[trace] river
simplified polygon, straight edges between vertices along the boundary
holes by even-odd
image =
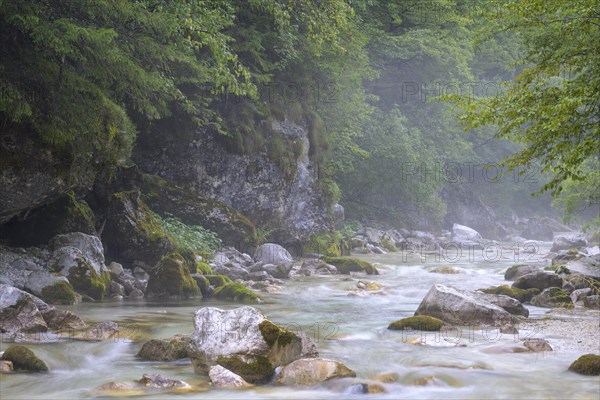
[[[477,251],[459,260],[427,254],[419,256],[396,253],[362,256],[367,261],[378,263],[379,276],[297,276],[287,281],[279,293],[261,294],[265,301],[257,306],[269,319],[292,330],[301,329],[315,341],[321,356],[342,361],[357,373],[358,377],[331,381],[319,386],[305,389],[265,386],[240,391],[210,389],[206,377],[195,375],[189,361],[166,363],[141,361],[134,357],[144,341],[153,338],[166,338],[178,333],[191,333],[193,311],[204,306],[235,308],[236,304],[207,300],[166,303],[139,301],[108,301],[96,304],[83,303],[68,308],[89,322],[111,320],[121,324],[119,339],[97,342],[73,340],[45,341],[28,345],[52,370],[46,374],[17,373],[0,376],[0,398],[43,399],[93,398],[99,396],[94,388],[111,381],[125,382],[138,379],[145,373],[157,373],[175,379],[180,379],[200,388],[198,392],[178,394],[149,392],[128,394],[145,398],[193,398],[236,399],[281,398],[302,399],[361,398],[366,395],[354,394],[350,388],[353,383],[368,382],[378,374],[397,373],[398,382],[383,384],[387,393],[371,395],[367,398],[410,399],[538,399],[598,399],[600,395],[600,378],[583,376],[567,371],[569,364],[585,352],[562,345],[571,339],[548,332],[521,329],[518,335],[500,334],[493,329],[464,328],[428,335],[386,330],[389,322],[412,315],[432,284],[443,283],[465,289],[478,289],[504,283],[503,271],[515,262],[514,254],[504,247],[505,254],[490,256]],[[501,350],[516,346],[526,337],[548,338],[554,352],[536,353],[512,353]],[[375,281],[383,285],[383,290],[371,292],[355,290],[359,279]],[[547,310],[529,306],[530,318],[544,318]],[[452,267],[452,274],[434,272],[437,267]],[[2,351],[11,344],[2,342]],[[598,314],[591,313],[588,318],[597,318]]]

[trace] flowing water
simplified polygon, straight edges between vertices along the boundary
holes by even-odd
[[[47,341],[29,345],[49,366],[52,372],[45,374],[16,373],[0,376],[0,398],[5,399],[91,398],[99,396],[94,388],[111,381],[125,382],[140,378],[145,373],[158,373],[170,378],[183,380],[198,388],[199,392],[178,394],[154,392],[133,393],[136,397],[155,398],[216,398],[231,399],[280,398],[301,399],[358,398],[365,396],[352,393],[351,384],[371,381],[377,374],[396,373],[399,377],[397,382],[383,384],[387,393],[367,396],[394,399],[481,399],[485,398],[598,399],[600,395],[600,378],[582,376],[567,371],[569,364],[583,353],[561,345],[561,338],[548,332],[534,332],[521,329],[518,335],[500,335],[496,330],[464,327],[441,334],[391,331],[386,329],[389,322],[412,315],[432,284],[442,283],[466,289],[477,289],[505,283],[502,272],[515,261],[513,254],[491,258],[477,253],[457,261],[428,255],[424,258],[397,253],[377,256],[363,256],[367,261],[379,263],[380,276],[329,276],[295,277],[286,282],[279,294],[262,294],[266,302],[257,306],[269,319],[292,330],[302,330],[314,340],[322,357],[340,360],[357,372],[358,377],[330,381],[313,388],[293,388],[266,386],[242,390],[209,389],[206,377],[194,374],[189,361],[168,363],[141,361],[134,356],[144,341],[153,338],[166,338],[178,333],[191,333],[193,311],[204,306],[235,308],[235,304],[212,301],[195,301],[159,304],[150,302],[112,301],[99,304],[80,304],[69,308],[87,321],[113,320],[119,323],[122,330],[118,339],[99,342],[86,342],[77,340]],[[501,350],[518,345],[525,337],[546,337],[554,347],[554,352],[536,353],[509,353]],[[377,281],[385,286],[381,292],[356,291],[358,279]],[[532,318],[542,318],[547,310],[528,306]],[[451,266],[454,274],[436,273],[433,268]],[[1,342],[1,351],[11,344]]]

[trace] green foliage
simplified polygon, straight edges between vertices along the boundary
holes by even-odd
[[[187,225],[183,223],[178,219],[169,215],[165,217],[152,213],[155,220],[162,230],[174,240],[181,247],[190,249],[205,255],[212,254],[219,249],[223,244],[216,234],[200,226],[194,225]]]
[[[204,275],[212,275],[213,271],[209,264],[202,262],[199,261],[195,263],[196,267],[196,273],[198,273]]]

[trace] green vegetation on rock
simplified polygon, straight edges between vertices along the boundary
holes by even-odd
[[[240,376],[250,383],[260,384],[261,383],[267,383],[275,371],[273,366],[266,357],[258,356],[251,362],[246,362],[234,357],[218,357],[216,361],[218,364]]]
[[[378,273],[377,269],[373,265],[368,262],[359,259],[348,257],[322,257],[323,261],[336,267],[340,273],[345,274],[350,274],[350,272],[364,272],[364,273],[377,275]]]
[[[218,299],[225,300],[230,300],[243,303],[256,303],[260,300],[259,296],[239,282],[234,282],[232,283],[227,283],[217,288],[214,293],[214,297]]]
[[[213,271],[209,264],[205,263],[206,262],[197,261],[196,264],[196,273],[198,273],[204,275],[213,275]]]
[[[205,275],[205,278],[207,278],[211,285],[216,288],[226,285],[224,284],[232,283],[232,280],[228,277],[224,275],[218,274],[216,275]]]
[[[52,285],[44,287],[41,292],[40,297],[41,299],[50,304],[61,305],[70,305],[75,304],[76,300],[76,295],[74,290],[70,283],[63,281],[58,281]]]
[[[204,256],[208,256],[222,247],[222,243],[216,234],[198,225],[187,225],[183,223],[178,219],[172,216],[161,217],[158,214],[152,213],[155,220],[165,233],[171,237],[179,246],[199,252]]]
[[[196,282],[191,276],[188,264],[184,258],[178,253],[172,253],[163,257],[149,273],[149,279],[146,291],[148,297],[169,298],[169,297],[178,298],[188,298],[201,296],[201,292]]]
[[[436,318],[428,316],[412,316],[391,323],[388,327],[388,329],[393,330],[410,330],[433,331],[440,331],[443,326],[444,326],[444,322]]]
[[[535,288],[524,289],[514,288],[510,286],[506,285],[499,285],[501,286],[492,287],[485,289],[481,289],[482,292],[490,294],[503,295],[508,296],[517,300],[521,302],[529,302],[533,297],[541,292],[539,289]]]
[[[570,365],[569,370],[580,374],[587,375],[595,376],[600,375],[600,355],[594,354],[587,354],[580,357]]]
[[[12,346],[6,349],[1,359],[4,360],[11,361],[15,370],[24,370],[34,372],[45,372],[49,370],[45,362],[38,358],[33,351],[23,346],[18,345],[16,346]]]
[[[67,277],[74,290],[83,295],[87,295],[95,300],[102,300],[106,293],[111,280],[110,273],[107,271],[101,271],[100,275],[96,271],[86,260],[81,259],[77,259],[78,266],[70,268]]]
[[[263,338],[267,344],[271,347],[277,343],[280,346],[285,346],[291,343],[295,336],[295,334],[288,330],[280,327],[268,320],[263,320],[259,325],[259,329]]]

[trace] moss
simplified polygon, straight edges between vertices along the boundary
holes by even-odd
[[[570,365],[569,370],[580,374],[586,375],[590,375],[595,376],[600,375],[600,355],[591,354],[587,354],[580,357],[574,362]]]
[[[51,304],[68,305],[75,304],[76,300],[76,295],[70,283],[63,281],[59,281],[54,284],[43,288],[40,295],[41,299]]]
[[[205,276],[196,274],[192,276],[198,286],[199,287],[203,297],[207,297],[212,294],[213,290],[211,286],[210,282]]]
[[[279,327],[270,321],[268,320],[263,320],[259,325],[259,329],[263,338],[267,344],[271,347],[276,343],[280,346],[286,346],[292,342],[295,336],[293,333],[286,329]]]
[[[440,331],[444,324],[444,322],[436,318],[428,316],[414,316],[406,318],[394,322],[389,325],[387,329],[394,330],[400,330],[411,329],[425,331]]]
[[[499,285],[501,286],[486,288],[488,289],[481,289],[482,292],[490,294],[503,295],[513,298],[521,302],[528,302],[536,295],[540,293],[540,290],[536,288],[524,289],[513,288],[507,285]]]
[[[552,303],[559,305],[568,306],[572,306],[572,300],[568,293],[560,288],[555,287],[546,289],[548,293],[549,299]]]
[[[511,280],[515,277],[517,273],[519,268],[522,267],[527,266],[527,264],[515,264],[510,267],[505,271],[505,275],[504,275],[506,280]]]
[[[342,255],[341,239],[336,231],[326,232],[311,236],[308,240],[302,243],[302,249],[303,253],[312,253],[323,254],[332,257],[338,257]]]
[[[354,258],[346,257],[323,257],[322,260],[327,263],[333,265],[337,268],[340,273],[345,274],[350,274],[350,272],[364,272],[368,274],[378,275],[377,269],[371,264],[365,261]]]
[[[216,289],[214,293],[214,297],[220,299],[227,300],[231,300],[244,303],[257,303],[260,298],[254,292],[247,288],[241,283],[236,282],[234,283],[228,283]]]
[[[102,271],[99,275],[95,270],[88,262],[82,259],[77,259],[78,266],[69,269],[68,279],[73,288],[80,293],[88,296],[96,300],[101,300],[106,293],[111,280],[109,271]]]
[[[184,259],[186,266],[187,266],[190,273],[195,273],[197,272],[196,261],[196,254],[193,250],[184,247],[178,246],[177,250],[175,251]]]
[[[35,372],[44,372],[48,371],[48,368],[44,361],[43,361],[36,356],[33,351],[23,346],[11,346],[6,350],[2,356],[2,360],[11,361],[15,370],[25,370]]]
[[[398,249],[391,241],[387,239],[383,239],[380,244],[381,244],[382,247],[391,252],[397,252],[398,250]]]
[[[166,297],[187,298],[200,296],[201,292],[195,280],[191,277],[188,266],[185,259],[178,253],[170,253],[162,258],[151,271],[146,292],[149,297]]]
[[[205,275],[205,277],[210,283],[210,284],[216,288],[220,287],[226,285],[224,284],[232,283],[232,280],[228,277],[227,276],[218,274],[219,275]]]
[[[210,265],[204,262],[199,261],[197,262],[196,263],[196,273],[198,273],[204,275],[213,275],[214,273]]]
[[[218,364],[240,376],[250,383],[258,384],[259,383],[267,383],[276,370],[266,357],[259,356],[252,362],[246,362],[234,357],[219,357],[215,360]]]

